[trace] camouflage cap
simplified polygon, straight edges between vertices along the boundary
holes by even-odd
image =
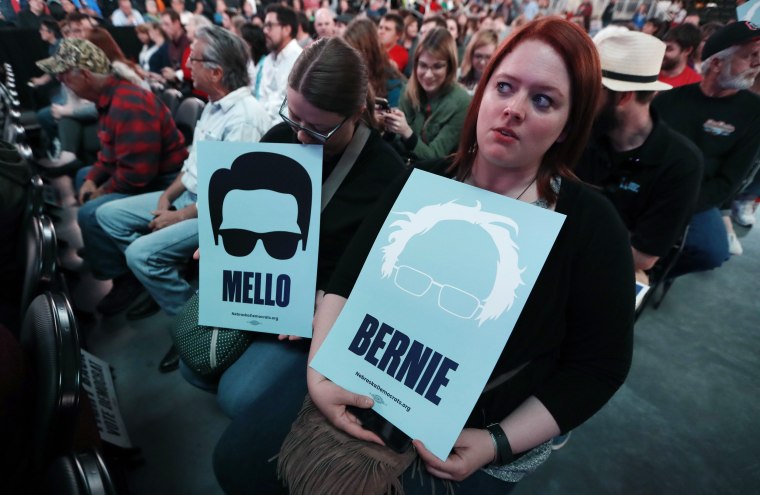
[[[111,68],[109,60],[104,52],[98,47],[89,41],[81,39],[68,38],[63,40],[60,44],[56,54],[52,57],[37,61],[37,66],[45,72],[51,74],[59,74],[74,68],[86,69],[94,73],[105,74],[110,72]]]

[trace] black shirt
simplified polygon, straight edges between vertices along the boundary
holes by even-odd
[[[574,172],[579,178],[602,189],[603,193],[610,199],[622,218],[631,235],[631,245],[643,254],[665,256],[683,232],[694,211],[702,175],[702,155],[694,144],[661,121],[653,110],[652,115],[654,125],[650,134],[640,147],[626,152],[614,152],[607,137],[602,137],[590,142]]]
[[[466,425],[480,428],[504,418],[529,397],[534,394],[549,411],[564,433],[585,421],[604,405],[624,381],[631,363],[634,302],[634,280],[632,256],[626,230],[612,206],[602,196],[581,183],[570,179],[563,179],[555,211],[567,217],[492,375],[492,379],[526,364],[514,377],[480,397]],[[378,233],[408,177],[406,173],[391,186],[357,233],[328,285],[327,292],[348,297]],[[443,159],[423,163],[418,166],[439,175],[445,175],[449,162]],[[462,253],[462,263],[467,263],[466,253]]]
[[[697,212],[725,205],[742,188],[752,168],[760,146],[760,97],[744,89],[731,96],[718,98],[706,96],[701,90],[699,82],[659,93],[652,103],[662,118],[675,130],[689,139],[702,151],[704,159],[704,175],[696,208]]]

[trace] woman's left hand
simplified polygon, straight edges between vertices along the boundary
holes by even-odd
[[[484,429],[465,428],[461,433],[456,442],[453,450],[445,461],[442,461],[424,447],[421,441],[417,440],[413,442],[418,454],[425,464],[427,471],[431,474],[442,479],[458,481],[464,480],[477,470],[493,461],[494,457],[494,447],[489,432]]]

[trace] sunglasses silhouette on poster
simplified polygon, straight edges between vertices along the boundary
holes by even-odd
[[[312,183],[308,172],[296,161],[284,155],[267,152],[249,152],[236,157],[229,169],[220,169],[213,173],[209,181],[209,212],[215,246],[221,237],[224,249],[230,256],[245,257],[252,253],[260,241],[267,254],[273,259],[282,260],[292,259],[300,247],[305,252],[308,238],[312,199]]]
[[[404,218],[392,223],[393,232],[388,236],[389,243],[382,248],[381,279],[392,278],[396,287],[410,296],[422,298],[432,291],[439,309],[453,316],[466,320],[476,319],[479,327],[489,320],[495,320],[511,308],[515,300],[517,287],[524,284],[521,275],[525,269],[519,267],[518,246],[512,238],[511,229],[517,236],[519,228],[517,223],[509,217],[482,210],[479,202],[474,206],[466,206],[453,201],[443,204],[426,205],[415,212],[392,212]],[[489,272],[495,272],[494,282],[487,296],[481,299],[467,290],[441,281],[447,277],[446,264],[436,263],[441,269],[440,273],[429,274],[417,267],[398,263],[411,240],[436,228],[443,228],[440,224],[445,223],[451,228],[451,222],[462,222],[481,228],[493,242],[496,252],[495,268],[489,265]],[[489,259],[484,253],[490,247],[473,245],[472,251],[460,254],[472,259]],[[477,274],[472,272],[469,283],[477,284]],[[477,289],[474,285],[469,290]]]

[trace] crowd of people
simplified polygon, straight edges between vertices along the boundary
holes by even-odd
[[[680,1],[662,13],[643,8],[631,20],[615,18],[615,0],[610,1],[596,26],[591,2],[584,0],[574,12],[550,12],[547,0],[415,4],[409,10],[393,1],[362,4],[300,0],[260,4],[227,0],[164,1],[16,0],[2,6],[3,20],[36,29],[49,47],[49,57],[36,63],[43,72],[29,83],[48,94],[50,103],[36,111],[45,136],[39,164],[51,174],[73,173],[79,202],[78,220],[84,245],[79,252],[96,278],[114,282],[96,310],[106,317],[128,310],[129,318],[143,318],[160,310],[177,316],[197,290],[185,270],[198,248],[198,141],[322,144],[324,180],[339,168],[350,148],[359,147],[351,168],[321,213],[313,340],[257,333],[239,360],[213,378],[198,375],[172,347],[161,362],[160,372],[180,370],[189,383],[217,393],[220,407],[233,419],[214,452],[215,474],[226,493],[275,492],[318,493],[358,476],[332,446],[320,446],[332,464],[310,465],[307,475],[269,461],[286,441],[298,444],[305,432],[290,428],[300,411],[314,411],[331,435],[345,434],[359,452],[383,440],[363,427],[348,407],[370,408],[373,400],[342,389],[308,366],[345,304],[376,235],[412,169],[417,168],[566,215],[564,225],[487,386],[447,460],[436,459],[418,440],[413,445],[423,468],[414,480],[415,456],[384,452],[396,469],[369,485],[374,491],[402,484],[407,494],[454,487],[457,493],[504,493],[545,458],[552,444],[595,414],[624,382],[632,359],[635,279],[645,284],[678,242],[684,246],[668,277],[714,269],[743,251],[732,224],[752,227],[760,191],[760,27],[746,21],[702,24]],[[188,144],[159,94],[171,88],[207,102]],[[143,48],[135,60],[128,59],[104,26],[134,26]]]

